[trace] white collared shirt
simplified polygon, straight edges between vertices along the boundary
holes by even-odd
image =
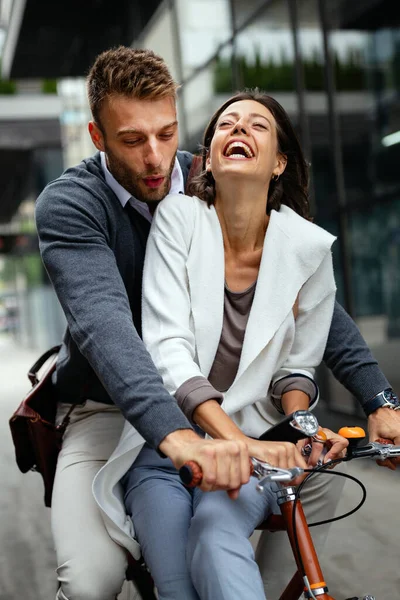
[[[108,185],[113,191],[119,200],[122,206],[125,207],[126,203],[129,201],[132,207],[136,210],[149,221],[151,222],[152,217],[147,203],[139,200],[129,194],[129,193],[114,177],[109,170],[107,164],[105,152],[100,152],[101,158],[101,163],[105,178]],[[169,194],[173,194],[184,193],[184,183],[183,174],[178,160],[176,156],[171,178],[171,185]]]

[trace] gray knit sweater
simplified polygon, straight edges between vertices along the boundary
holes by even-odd
[[[93,157],[83,161],[46,186],[36,202],[36,221],[42,259],[66,316],[68,326],[56,368],[56,387],[60,401],[78,403],[88,399],[117,405],[127,419],[155,449],[165,436],[175,430],[192,427],[166,389],[138,333],[140,326],[141,273],[143,265],[144,247],[150,224],[136,211],[130,211],[135,217],[130,217],[106,182],[102,170],[99,152]],[[191,163],[191,154],[179,152],[178,157],[185,179]]]

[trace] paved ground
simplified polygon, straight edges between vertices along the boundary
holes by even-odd
[[[13,448],[8,426],[8,418],[30,386],[25,373],[37,357],[37,353],[19,349],[6,339],[0,338],[0,365],[1,397],[0,440],[1,448],[0,477],[3,487],[0,499],[0,600],[53,600],[56,586],[54,570],[55,560],[49,525],[49,510],[44,507],[42,499],[42,483],[39,475],[32,473],[24,475],[19,472],[14,461]],[[400,540],[398,510],[400,495],[400,484],[399,473],[393,473],[365,461],[352,464],[350,471],[361,479],[368,488],[367,502],[358,513],[333,525],[328,541],[328,547],[321,561],[331,594],[341,600],[355,595],[374,594],[378,600],[398,600],[400,596],[399,548]],[[346,486],[339,508],[340,513],[349,510],[359,499],[359,489],[350,481]]]
[[[44,507],[42,496],[42,484],[40,476],[34,473],[22,474],[17,468],[14,458],[14,453],[7,420],[30,387],[25,371],[33,364],[37,354],[16,348],[4,339],[0,338],[0,370],[1,392],[0,440],[1,448],[0,478],[3,488],[0,497],[0,600],[51,600],[55,597],[56,581],[53,572],[55,560],[49,525],[50,511]]]

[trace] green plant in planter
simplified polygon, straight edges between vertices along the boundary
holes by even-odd
[[[238,56],[236,59],[242,87],[258,87],[269,92],[284,91],[293,91],[295,87],[294,62],[283,53],[279,62],[272,60],[262,61],[260,50],[256,50],[254,61],[250,61],[244,56]],[[364,71],[358,51],[349,52],[349,58],[345,61],[341,60],[335,55],[334,60],[334,68],[337,91],[352,91],[365,89],[365,82]],[[321,91],[325,89],[325,65],[321,62],[319,54],[315,53],[312,57],[303,60],[305,86],[308,91]],[[218,58],[215,64],[214,77],[214,93],[228,93],[232,91],[232,68],[231,61]]]
[[[231,61],[217,57],[214,66],[213,80],[214,82],[214,93],[218,94],[222,94],[227,93],[232,91],[233,87],[233,83],[232,68]]]
[[[254,62],[249,62],[243,55],[236,58],[241,85],[241,87],[252,88],[257,87],[269,91],[288,91],[293,90],[294,86],[293,71],[293,64],[284,57],[280,63],[276,63],[271,60],[267,62],[262,62],[260,54],[256,53]],[[231,61],[224,59],[218,59],[215,64],[214,75],[214,89],[215,93],[228,93],[233,90],[232,71]]]
[[[350,52],[346,61],[340,60],[337,54],[334,58],[334,67],[336,87],[337,91],[356,91],[365,89],[365,72],[362,66],[361,58],[358,51],[354,50]]]
[[[305,88],[309,91],[320,91],[324,89],[324,65],[320,61],[319,55],[315,52],[312,58],[303,61],[304,76]]]
[[[5,95],[11,95],[16,93],[16,86],[14,81],[8,80],[0,80],[0,94]]]
[[[44,79],[42,82],[42,93],[47,94],[57,94],[57,80],[55,79]]]
[[[0,94],[8,95],[15,94],[16,92],[16,85],[14,81],[10,80],[5,80],[0,78]],[[1,72],[1,61],[0,63],[0,74]]]

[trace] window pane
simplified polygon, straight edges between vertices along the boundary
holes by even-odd
[[[184,85],[183,92],[183,102],[185,109],[184,128],[181,121],[181,134],[185,136],[187,149],[197,150],[202,138],[203,131],[207,123],[216,109],[232,94],[232,71],[231,66],[232,48],[229,46],[222,50],[217,58],[204,68],[192,79]]]
[[[400,393],[400,375],[394,363],[400,351],[400,304],[398,300],[400,291],[400,98],[400,16],[397,5],[383,0],[356,4],[335,0],[326,1],[330,30],[330,44],[335,53],[335,76],[338,119],[344,168],[346,209],[348,225],[352,291],[357,322],[391,384]]]
[[[240,27],[256,13],[260,10],[262,11],[264,6],[268,4],[268,8],[270,19],[275,19],[279,24],[282,20],[281,11],[286,11],[286,0],[273,0],[269,2],[265,0],[232,0],[233,11],[236,28]]]
[[[238,65],[239,81],[239,87],[258,87],[275,96],[278,101],[283,101],[284,108],[293,112],[293,108],[298,105],[294,94],[295,86],[294,51],[292,34],[286,2],[270,2],[246,28],[238,34],[235,44],[235,48]],[[242,11],[247,12],[246,3],[237,3],[236,10],[236,15],[240,15]]]
[[[232,30],[229,0],[177,0],[176,4],[178,13],[183,69],[183,80],[187,77],[197,68],[201,66],[216,53],[220,44],[227,41],[232,36]]]

